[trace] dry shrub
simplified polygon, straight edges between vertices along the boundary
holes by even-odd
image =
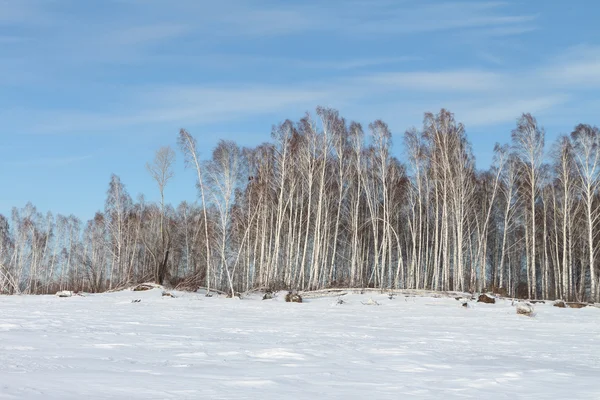
[[[206,281],[205,276],[205,272],[203,271],[198,273],[187,276],[182,278],[172,279],[171,285],[175,290],[192,292],[196,292]]]
[[[485,291],[487,292],[495,294],[496,294],[501,297],[508,297],[508,292],[506,287],[498,287],[494,285],[493,285],[489,287],[489,289]]]
[[[346,288],[350,287],[350,282],[349,278],[344,278],[340,279],[337,279],[331,282],[332,283],[327,286],[330,288]]]
[[[168,284],[167,286],[171,288],[175,288],[181,284],[185,281],[185,277],[177,276],[172,276],[167,279]]]
[[[525,299],[529,297],[529,293],[528,288],[526,283],[522,282],[518,284],[516,288],[516,297],[518,298]]]

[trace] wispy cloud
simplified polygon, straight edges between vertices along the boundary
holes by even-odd
[[[174,126],[220,122],[290,110],[301,110],[324,104],[340,107],[355,104],[357,108],[374,111],[384,102],[406,104],[418,97],[421,112],[439,106],[454,106],[473,124],[490,124],[513,119],[519,112],[551,109],[569,100],[571,91],[567,86],[600,85],[600,52],[594,48],[579,49],[573,57],[513,70],[488,69],[460,62],[447,66],[430,61],[426,69],[419,61],[431,57],[430,53],[402,55],[385,48],[387,53],[368,51],[369,44],[382,40],[400,40],[428,36],[438,45],[448,39],[449,33],[489,38],[520,35],[537,30],[539,15],[514,11],[511,3],[488,1],[451,2],[336,0],[327,3],[310,0],[304,3],[257,1],[250,6],[242,0],[226,0],[210,3],[188,0],[172,2],[157,0],[113,0],[108,10],[80,19],[77,9],[70,15],[59,10],[58,3],[38,0],[0,1],[0,23],[31,25],[30,20],[47,20],[59,25],[59,29],[37,31],[38,39],[11,54],[0,55],[0,61],[12,59],[21,61],[0,64],[0,84],[13,84],[28,78],[61,87],[60,78],[73,85],[72,75],[80,74],[88,85],[79,92],[99,99],[95,105],[73,102],[59,106],[53,111],[41,108],[4,111],[3,116],[25,131],[43,133],[74,133],[110,131],[147,124],[166,124]],[[363,54],[333,52],[323,59],[310,54],[311,43],[325,42],[332,37],[365,42]],[[274,56],[270,53],[259,54],[263,41],[271,41],[281,47],[281,38],[301,34],[305,40],[294,42],[299,49],[284,49]],[[93,91],[93,84],[111,86],[110,75],[123,73],[118,68],[128,63],[141,69],[120,82],[115,90]],[[222,64],[234,71],[229,78],[237,83],[226,83],[223,76],[204,75],[206,64],[218,70]],[[164,72],[155,70],[150,84],[140,84],[143,75],[161,60],[169,67]],[[482,55],[490,63],[506,66],[501,57],[488,48]],[[297,71],[304,72],[303,78],[288,78]],[[186,66],[188,75],[178,73]],[[91,76],[99,76],[98,82],[92,82]],[[253,70],[270,72],[254,75]]]
[[[43,111],[34,114],[37,123],[29,126],[28,131],[36,133],[72,133],[103,132],[135,126],[150,124],[167,124],[178,127],[193,124],[205,124],[214,122],[229,121],[245,117],[274,113],[292,107],[303,109],[311,108],[328,98],[328,93],[324,90],[284,86],[275,86],[211,87],[201,87],[170,85],[169,86],[137,88],[131,95],[132,102],[125,112],[114,110],[110,113],[84,112],[72,110],[65,110],[50,113]]]
[[[146,63],[179,59],[193,59],[192,55],[201,54],[198,67],[218,49],[234,44],[239,48],[247,44],[254,46],[258,38],[275,40],[292,35],[307,35],[321,41],[333,37],[344,37],[360,40],[395,37],[406,35],[463,31],[473,35],[514,35],[529,31],[538,16],[511,12],[509,4],[489,1],[475,2],[444,2],[426,3],[414,0],[369,2],[360,0],[323,2],[312,0],[300,3],[259,0],[251,5],[241,0],[224,0],[211,3],[193,0],[181,0],[174,2],[163,0],[113,0],[91,15],[88,7],[70,9],[57,1],[29,0],[12,1],[2,0],[0,4],[0,26],[8,24],[12,27],[25,28],[24,35],[12,35],[0,40],[0,44],[23,38],[31,39],[20,48],[0,55],[0,59],[27,53],[30,61],[25,68],[33,77],[86,68],[97,70],[104,65],[118,66],[123,64],[142,65]],[[328,68],[342,71],[400,62],[392,53],[389,58],[356,56],[346,61],[316,61],[307,57],[301,64],[306,68]],[[186,39],[187,47],[177,44]]]
[[[207,55],[202,55],[186,57],[181,58],[183,62],[189,62],[201,64],[205,66],[214,66],[220,68],[224,67],[239,66],[246,68],[262,68],[266,67],[292,69],[344,71],[358,70],[373,67],[391,67],[416,61],[422,61],[422,57],[409,55],[403,56],[377,57],[361,57],[357,58],[345,57],[329,57],[321,59],[312,59],[297,57],[288,57],[257,55],[221,54],[211,54]]]
[[[11,26],[42,24],[49,22],[52,18],[46,11],[43,2],[38,0],[21,0],[17,1],[5,0],[0,0],[0,25]]]
[[[318,26],[318,19],[312,18],[308,15],[298,10],[290,9],[249,9],[242,12],[231,11],[221,18],[221,27],[215,31],[218,34],[228,36],[250,35],[253,36],[268,36],[287,35],[306,31],[310,29],[316,29],[321,30]]]
[[[491,99],[486,102],[469,102],[462,104],[457,104],[453,110],[459,115],[466,125],[471,127],[486,126],[513,121],[523,112],[529,112],[535,114],[545,113],[553,108],[565,104],[569,99],[569,95],[553,95],[522,98]]]
[[[502,87],[504,78],[501,74],[491,72],[472,70],[463,70],[461,71],[444,71],[432,72],[428,71],[383,73],[365,77],[364,80],[371,83],[386,86],[390,89],[394,87],[398,88],[439,92],[449,91],[456,92],[488,91]]]
[[[545,78],[550,82],[558,86],[566,86],[583,88],[596,89],[600,86],[600,47],[590,46],[575,46],[567,51],[560,57],[556,60],[554,64],[546,67],[542,71]]]
[[[187,33],[190,33],[193,29],[188,25],[173,23],[159,23],[153,24],[119,28],[102,37],[101,42],[107,45],[126,46],[130,46],[154,44],[178,38]]]
[[[362,59],[346,60],[331,61],[307,62],[304,64],[301,63],[302,66],[327,69],[338,69],[343,70],[358,69],[370,67],[380,66],[403,63],[420,60],[422,59],[421,57],[409,56],[404,56],[400,57],[392,57],[378,58],[376,57],[368,59],[366,58]]]
[[[4,36],[0,35],[0,45],[5,44],[9,44],[22,43],[28,40],[28,39],[24,37],[14,36]]]
[[[360,30],[375,33],[385,33],[410,34],[479,28],[487,30],[491,28],[501,29],[514,28],[525,23],[530,23],[537,19],[537,15],[531,15],[511,14],[506,11],[506,3],[481,1],[483,2],[440,2],[421,5],[416,3],[395,2],[393,6],[382,7],[376,12],[370,12],[366,9],[361,10],[354,17],[359,23]],[[360,17],[365,14],[371,16],[364,19]],[[370,7],[370,3],[364,7]]]
[[[493,37],[501,37],[522,35],[523,34],[533,32],[539,29],[536,25],[527,24],[525,25],[505,26],[495,27],[487,29],[482,29],[477,32],[477,35],[481,35]]]
[[[82,156],[70,156],[64,157],[44,158],[40,158],[24,160],[5,162],[5,165],[13,167],[34,167],[38,168],[42,167],[46,168],[66,166],[76,164],[92,158],[94,155],[84,155]]]
[[[530,72],[522,71],[515,75],[476,70],[470,71],[407,72],[376,74],[353,78],[342,78],[330,81],[303,82],[292,85],[271,85],[263,84],[194,86],[190,85],[172,85],[129,87],[127,95],[128,99],[126,111],[116,109],[105,112],[85,112],[73,110],[34,113],[31,120],[38,122],[28,127],[26,131],[40,133],[71,133],[110,132],[131,127],[161,124],[174,129],[181,126],[198,125],[237,120],[260,115],[277,114],[287,110],[309,110],[320,104],[338,108],[353,107],[370,115],[386,109],[385,102],[390,102],[390,96],[403,99],[391,102],[412,116],[443,107],[450,108],[469,124],[480,126],[512,121],[522,112],[544,112],[569,100],[569,95],[558,90],[548,90],[543,79],[529,82],[529,87],[522,89],[523,81]],[[421,99],[417,104],[411,97]]]
[[[116,106],[101,112],[63,109],[54,113],[42,110],[30,112],[28,120],[36,123],[25,127],[25,131],[40,133],[66,133],[109,132],[130,127],[160,124],[173,128],[238,120],[248,117],[277,114],[289,110],[308,110],[319,104],[341,108],[350,106],[373,114],[386,109],[385,103],[396,104],[411,115],[429,110],[445,107],[453,109],[461,119],[475,126],[491,125],[514,120],[522,112],[546,113],[559,106],[563,106],[572,99],[571,91],[564,88],[563,80],[556,80],[557,73],[568,76],[572,80],[594,77],[594,69],[579,71],[580,59],[575,59],[570,63],[556,62],[521,70],[499,72],[492,70],[475,69],[471,70],[405,71],[350,75],[337,78],[281,84],[254,83],[195,85],[168,84],[158,85],[128,85],[120,89],[118,98],[126,98],[127,107]],[[593,57],[587,52],[586,62],[593,62]],[[19,113],[5,114],[8,119]]]
[[[480,51],[476,53],[477,57],[491,64],[493,64],[497,66],[501,66],[505,64],[505,60],[500,56],[487,51]]]
[[[399,56],[397,57],[380,57],[364,58],[348,59],[326,60],[314,60],[282,58],[262,57],[261,60],[262,63],[277,63],[288,66],[286,67],[331,70],[353,70],[381,66],[387,66],[407,63],[413,61],[421,60],[421,57],[411,56]]]

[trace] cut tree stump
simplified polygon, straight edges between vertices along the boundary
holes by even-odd
[[[271,292],[266,292],[263,297],[262,300],[269,300],[274,298],[273,293]]]
[[[159,285],[144,283],[145,284],[140,284],[133,287],[132,290],[133,291],[145,291],[160,287]]]
[[[517,302],[516,309],[517,314],[531,317],[535,315],[533,305],[528,303],[518,303]]]
[[[369,298],[369,300],[365,302],[362,302],[363,305],[379,305],[381,304],[371,298]]]
[[[588,304],[584,303],[574,302],[570,302],[566,304],[569,308],[573,308],[578,309],[584,308],[588,306]]]
[[[288,302],[302,303],[302,297],[295,291],[291,291],[287,293],[285,297],[285,301]]]
[[[477,302],[480,302],[488,304],[495,304],[495,298],[487,294],[481,294],[478,298]]]

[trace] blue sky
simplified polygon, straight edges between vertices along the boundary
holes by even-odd
[[[286,118],[297,119],[318,105],[338,108],[345,117],[365,124],[379,118],[387,122],[395,136],[395,153],[401,157],[401,135],[408,127],[421,125],[423,112],[449,108],[465,125],[480,167],[488,167],[494,142],[507,142],[518,114],[531,111],[546,128],[548,143],[580,122],[596,124],[600,107],[600,29],[596,28],[600,5],[597,1],[497,1],[339,0],[319,1],[161,0],[0,0],[0,213],[9,214],[13,206],[22,207],[29,200],[44,212],[49,210],[86,219],[102,208],[111,172],[119,175],[134,199],[141,192],[151,201],[159,196],[144,166],[162,144],[176,146],[177,131],[184,126],[197,138],[203,156],[207,158],[218,139],[233,139],[242,145],[255,145],[269,140],[271,126]],[[184,170],[180,154],[175,178],[166,190],[167,201],[196,200],[193,172]]]

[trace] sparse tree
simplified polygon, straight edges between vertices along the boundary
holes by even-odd
[[[165,225],[165,207],[164,194],[165,188],[168,183],[174,176],[173,167],[175,160],[175,153],[169,146],[159,148],[156,153],[153,162],[146,165],[147,170],[155,181],[158,187],[160,195],[160,210],[158,240],[155,246],[147,246],[148,250],[154,259],[155,269],[154,278],[156,283],[163,284],[167,274],[168,261],[172,243],[172,236],[169,227]]]

